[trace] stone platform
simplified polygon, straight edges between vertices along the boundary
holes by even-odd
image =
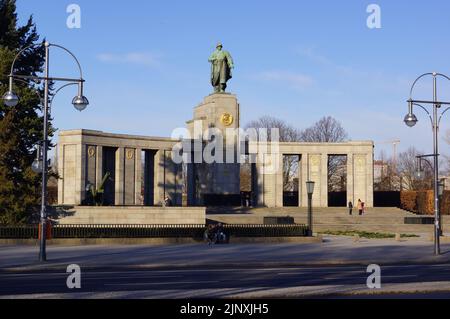
[[[73,207],[57,208],[55,216],[56,222],[60,224],[97,224],[150,225],[161,224],[159,225],[176,224],[205,224],[205,215],[206,209],[203,207],[150,207],[134,206],[112,207],[76,206]]]

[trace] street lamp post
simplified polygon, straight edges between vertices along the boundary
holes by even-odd
[[[307,181],[306,183],[306,187],[308,196],[308,236],[313,236],[313,226],[312,207],[312,198],[314,190],[315,182],[311,181]]]
[[[46,209],[47,201],[48,157],[48,120],[49,106],[51,102],[49,98],[50,97],[49,86],[50,82],[55,82],[60,81],[69,83],[60,88],[57,92],[61,89],[69,85],[78,84],[78,94],[73,98],[72,103],[75,108],[79,111],[84,110],[90,103],[83,93],[83,85],[85,81],[83,78],[81,66],[74,54],[67,49],[59,45],[43,42],[45,43],[32,45],[20,50],[15,57],[11,66],[11,71],[9,77],[9,90],[3,96],[4,104],[10,107],[15,107],[19,102],[19,97],[14,93],[13,86],[14,80],[44,80],[43,125],[43,139],[41,152],[41,156],[42,164],[42,183],[41,200],[40,223],[40,240],[39,261],[46,261],[46,230],[47,216]],[[44,77],[18,75],[14,73],[15,62],[23,52],[31,48],[37,47],[43,45],[45,48],[45,60]],[[80,78],[62,78],[50,77],[49,65],[50,46],[61,49],[73,57],[78,67],[80,74]],[[33,168],[39,170],[39,165]]]
[[[443,78],[450,81],[450,78],[443,74],[434,72],[432,73],[427,73],[423,74],[416,79],[413,84],[410,91],[410,97],[408,101],[408,114],[405,116],[404,121],[407,126],[412,127],[419,121],[413,111],[415,105],[423,109],[428,115],[431,121],[433,132],[433,154],[432,154],[434,165],[433,164],[434,178],[434,210],[435,216],[434,239],[434,251],[435,255],[440,255],[440,233],[441,235],[439,200],[439,152],[438,141],[439,125],[443,115],[450,109],[448,106],[442,113],[438,114],[438,110],[444,105],[450,105],[450,102],[439,101],[437,95],[437,78]],[[414,89],[419,80],[427,76],[432,76],[433,82],[433,100],[415,100],[412,98]],[[430,113],[422,104],[431,105],[433,106],[432,111],[432,116]]]

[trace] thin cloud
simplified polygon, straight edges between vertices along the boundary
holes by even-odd
[[[161,64],[160,60],[160,56],[152,53],[140,52],[131,52],[123,54],[105,53],[98,54],[97,57],[98,60],[104,63],[125,64],[132,64],[154,68],[155,67],[159,67]]]
[[[309,76],[303,74],[286,71],[266,71],[260,73],[257,77],[261,80],[266,81],[283,83],[288,85],[289,87],[300,90],[306,89],[314,84],[314,80]]]
[[[298,48],[297,47],[296,52],[302,56],[307,58],[310,60],[319,64],[326,65],[333,65],[332,61],[326,57],[317,53],[315,47],[307,47],[305,48]]]

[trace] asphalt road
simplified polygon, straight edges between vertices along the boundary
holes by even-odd
[[[93,293],[125,291],[147,291],[149,297],[161,290],[180,291],[232,289],[236,291],[244,291],[286,288],[293,287],[333,285],[366,287],[368,274],[365,267],[357,266],[325,267],[294,267],[251,269],[221,269],[218,264],[216,269],[188,269],[156,270],[134,269],[102,269],[81,271],[81,289],[76,289],[77,293]],[[0,297],[6,297],[12,295],[42,294],[49,293],[58,294],[73,293],[74,291],[67,288],[66,281],[69,274],[64,272],[0,272]],[[384,266],[381,271],[382,284],[405,284],[429,282],[450,282],[450,264],[440,264],[438,265],[418,265]],[[445,294],[441,296],[450,296]]]

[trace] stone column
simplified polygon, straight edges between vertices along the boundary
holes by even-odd
[[[164,201],[165,185],[165,160],[164,151],[165,150],[162,149],[158,150],[155,156],[155,176],[154,180],[155,184],[154,189],[155,190],[154,203],[155,206],[162,205],[160,204]]]
[[[64,204],[64,182],[65,178],[64,173],[64,144],[59,144],[57,145],[58,149],[58,173],[60,177],[58,180],[58,204],[60,205]]]
[[[352,153],[347,154],[347,203],[352,202],[355,207],[354,185],[354,158]]]
[[[256,191],[255,198],[257,207],[258,206],[267,206],[267,204],[265,201],[265,187],[264,182],[265,184],[264,175],[264,164],[262,163],[261,156],[260,154],[255,154],[256,159],[255,168],[256,175],[255,178],[256,185],[255,186]]]
[[[322,194],[322,178],[321,173],[322,175],[322,167],[321,163],[322,155],[316,154],[309,154],[309,180],[315,182],[315,187],[312,200],[314,207],[321,207],[322,199],[321,200]]]
[[[80,143],[76,145],[76,170],[75,179],[76,183],[75,190],[75,205],[80,205],[85,197],[85,186],[86,166],[86,146]]]
[[[374,207],[374,200],[373,196],[374,190],[373,183],[374,185],[374,175],[373,166],[374,168],[373,161],[373,153],[368,153],[366,156],[367,165],[366,166],[366,172],[367,184],[366,182],[367,192],[366,207]]]
[[[135,168],[136,158],[135,153],[136,155],[136,149],[130,148],[125,148],[124,169],[124,205],[134,205],[136,196],[135,187]]]
[[[96,187],[99,188],[103,178],[103,147],[101,146],[97,146],[96,149],[97,156],[96,167]]]
[[[276,187],[276,191],[275,195],[276,197],[275,201],[276,207],[283,207],[283,195],[284,191],[283,178],[283,154],[278,154],[274,155],[278,157],[274,158],[279,162],[274,164],[277,165],[276,170],[275,179]]]
[[[138,148],[137,150],[136,148],[135,159],[135,204],[138,205],[143,206],[144,204],[144,196],[142,192],[142,178],[141,180],[142,174],[142,149]]]
[[[306,186],[306,181],[310,180],[309,179],[309,163],[308,165],[309,159],[309,154],[304,152],[301,156],[301,177],[299,181],[299,191],[301,194],[301,199],[300,204],[301,202],[301,207],[307,207],[308,205],[308,198]]]
[[[263,180],[264,191],[263,189],[264,197],[264,204],[269,207],[279,207],[279,202],[277,199],[279,191],[278,190],[279,186],[278,177],[278,171],[274,170],[276,163],[274,163],[275,160],[273,155],[266,153],[262,153],[263,163],[262,167],[262,171],[264,182]]]
[[[367,154],[354,154],[354,197],[356,203],[360,198],[362,202],[368,203],[367,180]]]
[[[326,153],[322,153],[321,158],[321,181],[320,190],[321,192],[320,207],[328,207],[328,154]],[[319,190],[318,188],[317,191]]]
[[[172,161],[172,155],[171,151],[166,150],[164,153],[164,166],[165,170],[164,181],[164,198],[168,195],[174,205],[178,204],[180,201],[178,197],[180,193],[178,176],[179,177],[178,165]]]
[[[116,160],[115,183],[115,205],[118,206],[124,205],[124,174],[125,154],[125,150],[123,147],[119,147],[116,152]]]
[[[88,183],[94,186],[94,188],[97,184],[97,147],[93,145],[86,145],[87,150],[86,159],[86,164],[87,169],[85,177],[86,177],[86,184]]]

